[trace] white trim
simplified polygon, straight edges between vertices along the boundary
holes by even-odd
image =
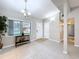
[[[30,39],[30,42],[33,42],[37,40],[38,39]]]
[[[54,40],[50,38],[47,38],[50,40],[54,42],[60,43],[62,41],[60,40],[55,40],[54,38]]]
[[[52,40],[53,41],[59,43],[62,41]]]
[[[12,45],[4,46],[3,49],[8,48],[16,45],[12,44]]]
[[[79,45],[74,45],[75,47],[79,47]]]
[[[25,21],[23,19],[17,18],[8,17],[8,20],[20,21]]]

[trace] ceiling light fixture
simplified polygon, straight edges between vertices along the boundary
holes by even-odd
[[[32,14],[29,12],[28,13],[27,6],[27,0],[23,0],[25,1],[24,5],[25,3],[25,6],[23,10],[21,11],[24,15],[26,17]]]

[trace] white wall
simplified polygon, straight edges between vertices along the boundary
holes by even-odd
[[[2,10],[0,9],[0,14],[1,16],[5,16],[8,17],[8,19],[12,19],[12,20],[15,20],[18,19],[18,20],[21,19],[21,17],[23,18],[20,14],[17,13],[17,12],[14,12],[10,10],[5,10],[5,9],[2,9]],[[4,45],[3,48],[7,48],[7,47],[14,46],[15,45],[15,37],[14,36],[8,36],[8,33],[7,32],[5,37],[3,37],[3,44]],[[21,16],[21,17],[20,17]],[[20,18],[19,17],[20,17]]]
[[[44,38],[48,38],[49,40],[49,22],[44,22]]]
[[[9,10],[0,10],[0,15],[3,15],[9,18],[9,19],[16,20],[24,20],[24,19],[29,21],[30,23],[31,21],[31,33],[30,40],[32,41],[36,40],[36,23],[38,20],[39,19],[31,18],[25,19],[23,15],[17,12],[16,12]],[[13,36],[8,36],[7,32],[6,35],[3,39],[5,39],[3,41],[4,47],[2,48],[11,47],[9,46],[14,46],[15,44],[15,37]],[[40,21],[41,21],[41,20],[40,19]]]
[[[35,41],[36,39],[36,20],[35,22],[32,18],[31,25],[31,38],[30,36],[31,41]]]
[[[5,48],[10,47],[15,45],[15,37],[13,36],[7,36],[3,37],[3,48]]]
[[[79,47],[79,8],[74,10],[69,14],[70,19],[71,18],[74,18],[75,22],[75,45]]]
[[[37,22],[36,25],[36,37],[37,39],[42,38],[42,32],[43,34],[42,29],[42,22]]]
[[[49,27],[50,25],[49,29],[50,35],[49,33],[50,37],[50,40],[57,41],[55,42],[60,42],[60,32],[59,19],[59,14],[54,15],[56,16],[52,16],[55,17],[54,20],[51,21]]]
[[[44,29],[45,33],[44,31],[44,37],[50,39],[52,41],[60,42],[60,31],[59,18],[59,13],[55,15],[50,18],[48,18],[48,19],[45,23],[45,27],[44,25],[45,31]]]

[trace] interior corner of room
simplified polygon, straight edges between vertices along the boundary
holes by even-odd
[[[0,41],[1,50],[0,48],[0,50],[3,51],[10,47],[19,48],[19,46],[22,47],[25,45],[26,45],[30,46],[29,45],[35,42],[37,42],[36,44],[39,46],[40,45],[45,44],[46,44],[46,41],[44,40],[48,40],[48,45],[49,47],[54,46],[49,44],[50,43],[54,43],[54,42],[58,44],[59,46],[63,46],[61,47],[59,47],[62,52],[64,52],[64,54],[67,54],[69,52],[70,46],[74,48],[72,51],[70,49],[71,54],[73,50],[77,50],[75,48],[79,47],[79,25],[78,27],[79,23],[79,1],[78,4],[77,1],[79,0],[20,0],[20,1],[18,0],[1,0],[0,3],[0,20],[2,20],[1,16],[2,18],[3,16],[7,17],[7,21],[4,23],[8,25],[7,27],[7,31],[5,34],[4,31],[2,32],[0,32],[0,34],[2,35],[2,38]],[[4,34],[3,33],[6,35],[4,37],[2,34]],[[37,40],[38,41],[41,43],[38,44]],[[46,47],[47,45],[43,46],[41,47]],[[36,49],[40,50],[38,48],[38,47]],[[17,2],[19,1],[19,3]],[[3,19],[5,19],[4,17]],[[76,4],[77,2],[77,5]]]

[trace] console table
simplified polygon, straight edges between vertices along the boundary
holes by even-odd
[[[22,36],[16,36],[15,39],[15,47],[25,44],[29,43],[30,41],[30,35],[26,35]]]

